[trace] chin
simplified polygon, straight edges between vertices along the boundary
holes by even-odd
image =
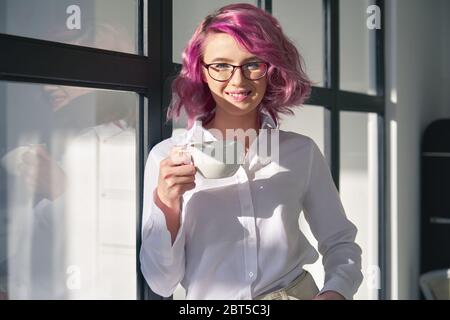
[[[224,109],[226,110],[223,110],[230,114],[236,116],[243,116],[253,112],[257,107],[258,106],[240,106],[232,105],[229,107]]]
[[[253,100],[243,103],[238,103],[228,100],[226,97],[216,96],[214,100],[215,100],[217,106],[224,111],[224,112],[233,116],[244,116],[253,112],[256,110],[258,106],[260,102],[261,101]]]

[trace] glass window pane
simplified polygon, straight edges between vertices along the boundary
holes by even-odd
[[[330,112],[323,107],[306,105],[306,106],[300,108],[296,108],[294,116],[283,115],[280,121],[280,129],[282,130],[294,132],[302,134],[312,138],[324,155],[330,165],[331,154],[330,151]],[[323,286],[324,280],[324,272],[322,262],[322,257],[319,253],[320,258],[313,264],[304,266],[311,273],[319,287]],[[300,215],[299,224],[300,228],[310,243],[317,249],[318,244],[311,231],[309,225],[306,221],[303,214]]]
[[[375,30],[370,30],[367,25],[367,20],[370,15],[366,12],[368,7],[372,4],[372,0],[340,0],[340,86],[343,90],[376,95],[375,46]]]
[[[377,299],[380,286],[380,272],[378,260],[378,151],[377,115],[372,113],[342,112],[340,116],[340,193],[347,216],[357,226],[358,230],[356,241],[362,248],[362,266],[364,279],[354,299]]]
[[[135,121],[138,96],[134,93],[65,86],[0,82],[0,115],[6,120],[1,128],[0,165],[0,232],[3,249],[0,258],[0,291],[12,299],[136,299],[136,162]]]
[[[249,3],[257,6],[257,0],[232,1],[228,0],[192,0],[188,1],[184,0],[173,0],[173,63],[181,63],[182,61],[181,55],[187,43],[194,33],[195,29],[206,16],[215,10],[220,8],[223,6],[234,3]]]
[[[323,86],[324,82],[324,25],[323,2],[315,0],[283,0],[272,2],[272,10],[273,14],[280,22],[285,33],[294,43],[305,61],[306,71],[308,75],[314,83],[315,86]]]
[[[283,130],[299,133],[307,136],[313,139],[327,159],[330,159],[330,112],[323,107],[319,106],[307,105],[294,109],[294,116],[286,115],[282,115],[280,121],[280,129]]]
[[[0,33],[8,34],[85,46],[124,52],[131,53],[137,53],[137,33],[138,23],[137,12],[138,0],[42,0],[38,1],[20,0],[3,0],[0,4],[0,9],[5,11],[5,21],[0,24]]]

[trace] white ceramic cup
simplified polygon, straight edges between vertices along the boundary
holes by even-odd
[[[3,157],[2,158],[0,162],[1,164],[6,170],[9,174],[17,176],[20,176],[21,172],[20,171],[20,166],[22,163],[23,155],[27,152],[32,150],[32,146],[20,146],[10,151]]]
[[[239,142],[232,140],[218,140],[208,142],[189,144],[188,151],[192,158],[194,164],[200,174],[207,179],[219,179],[233,176],[243,162],[245,153],[243,145]]]

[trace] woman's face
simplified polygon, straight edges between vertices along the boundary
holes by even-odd
[[[94,91],[95,90],[91,88],[79,87],[63,86],[57,85],[44,85],[43,88],[44,95],[48,100],[53,111],[57,111],[63,107],[67,105],[73,100],[78,97]]]
[[[262,100],[266,91],[267,83],[266,76],[258,80],[247,80],[242,73],[242,69],[236,68],[231,78],[225,82],[220,82],[213,79],[209,76],[207,68],[203,68],[203,79],[208,84],[217,107],[230,114],[236,116],[242,116],[250,113],[255,110]],[[228,63],[234,65],[240,65],[250,62],[260,62],[262,61],[238,45],[232,36],[225,33],[212,33],[207,36],[204,44],[203,53],[203,61],[205,64],[218,63]]]

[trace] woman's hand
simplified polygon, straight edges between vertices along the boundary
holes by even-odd
[[[314,300],[345,300],[345,297],[338,293],[338,292],[329,290],[331,291],[326,291],[320,294],[316,295],[313,299]]]
[[[67,179],[66,175],[60,166],[51,157],[43,145],[38,145],[30,148],[31,149],[22,155],[22,163],[19,168],[22,176],[24,179],[30,191],[43,198],[53,201],[60,197],[66,191]]]
[[[160,162],[160,168],[157,188],[156,193],[160,201],[166,206],[178,212],[180,208],[180,199],[185,192],[194,188],[195,186],[195,178],[196,168],[192,163],[189,155],[180,147],[173,147],[170,152],[168,157],[164,159]]]
[[[172,245],[174,242],[180,226],[180,219],[181,203],[180,199],[185,192],[194,188],[195,186],[195,178],[196,168],[191,162],[190,157],[179,147],[175,147],[171,149],[168,157],[164,159],[160,162],[160,168],[159,172],[158,185],[153,194],[155,203],[163,212],[165,214],[167,227],[171,235]]]

